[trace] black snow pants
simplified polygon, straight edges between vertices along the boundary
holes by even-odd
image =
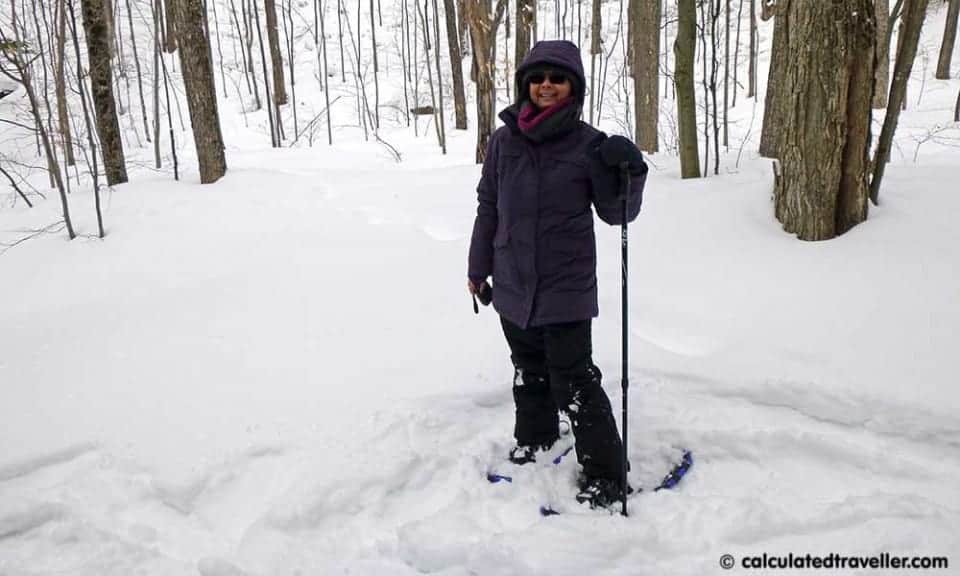
[[[603,478],[620,482],[622,477],[621,442],[609,400],[601,385],[602,374],[592,361],[591,320],[534,327],[523,329],[501,317],[501,322],[515,369],[513,393],[516,411],[515,437],[519,445],[551,444],[558,436],[558,408],[570,418],[575,439],[577,457],[587,477]]]

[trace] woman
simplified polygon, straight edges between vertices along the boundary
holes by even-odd
[[[608,397],[601,386],[601,372],[592,362],[591,320],[598,315],[595,241],[591,205],[603,221],[614,226],[622,223],[622,199],[618,174],[624,162],[632,174],[628,197],[628,219],[633,220],[639,212],[647,168],[638,149],[625,137],[609,137],[580,120],[586,85],[579,48],[569,41],[538,41],[518,69],[515,78],[518,101],[499,113],[504,125],[490,138],[478,188],[478,207],[469,253],[468,290],[482,300],[491,297],[501,322],[515,368],[513,393],[516,407],[515,446],[508,458],[519,465],[535,461],[538,451],[549,448],[558,437],[558,408],[570,418],[576,443],[577,458],[583,469],[578,500],[597,508],[617,501],[623,493],[621,443]],[[495,289],[486,282],[491,275]]]

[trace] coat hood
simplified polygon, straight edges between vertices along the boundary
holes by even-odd
[[[561,67],[571,72],[577,80],[574,84],[575,96],[581,105],[584,101],[586,84],[583,65],[579,48],[572,42],[565,40],[544,40],[536,43],[529,52],[517,70],[515,76],[515,84],[518,103],[526,98],[526,87],[522,85],[523,77],[530,69],[541,66],[552,66]]]

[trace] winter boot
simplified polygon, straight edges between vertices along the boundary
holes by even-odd
[[[620,482],[604,478],[596,477],[586,477],[579,482],[580,486],[580,491],[576,496],[577,503],[588,504],[592,509],[608,507],[622,500],[623,492]],[[628,496],[633,492],[632,488],[628,484],[627,489]]]

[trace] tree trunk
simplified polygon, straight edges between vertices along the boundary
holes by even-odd
[[[780,129],[784,121],[783,117],[788,111],[780,97],[783,93],[779,86],[785,82],[786,70],[790,63],[790,55],[787,50],[788,36],[790,25],[788,10],[781,9],[789,4],[789,0],[777,0],[776,5],[769,4],[767,0],[763,0],[763,16],[766,21],[770,16],[775,17],[773,41],[767,88],[765,99],[765,106],[759,150],[760,154],[769,158],[779,157],[778,152],[778,144]]]
[[[874,96],[873,107],[879,109],[886,108],[889,84],[890,38],[888,31],[890,25],[889,0],[875,0],[875,16],[877,25],[876,62],[874,85]]]
[[[907,83],[911,73],[917,51],[920,34],[926,14],[928,0],[907,0],[904,9],[904,28],[899,41],[888,105],[877,148],[873,161],[873,177],[870,184],[870,198],[874,203],[878,203],[879,191],[899,117],[906,94]]]
[[[633,60],[632,64],[635,99],[635,140],[640,150],[652,153],[658,152],[659,84],[660,20],[661,0],[630,0],[635,6],[630,12],[635,19],[631,19],[630,26],[633,45]]]
[[[255,2],[251,3],[251,11],[253,15],[257,35],[262,67],[264,76],[265,98],[271,135],[271,143],[273,148],[280,147],[280,130],[276,127],[276,123],[279,122],[279,106],[272,102],[270,86],[270,82],[268,78],[266,54],[262,34],[262,29],[259,17],[259,10]]]
[[[433,0],[434,26],[434,53],[437,75],[439,118],[440,137],[442,153],[446,155],[446,141],[443,88],[441,64],[440,59],[439,12],[438,4],[437,0]]]
[[[160,58],[162,57],[160,41],[161,31],[160,23],[161,19],[161,13],[159,5],[159,0],[152,0],[153,30],[153,46],[154,50],[153,67],[153,108],[154,112],[153,121],[155,139],[154,146],[155,168],[159,170],[162,166],[161,152],[160,113],[159,83],[161,75],[161,65]]]
[[[178,0],[163,0],[165,9],[164,13],[166,25],[164,43],[164,51],[168,53],[173,53],[177,48],[176,20],[175,18],[176,4]]]
[[[487,144],[492,133],[495,120],[494,66],[493,51],[497,31],[505,9],[505,0],[498,0],[495,13],[491,14],[491,0],[463,0],[466,9],[476,67],[477,112],[478,120],[476,156],[476,163],[482,163],[485,159]]]
[[[515,23],[516,28],[515,41],[515,62],[518,68],[529,51],[532,44],[534,15],[536,11],[536,0],[516,0]]]
[[[602,22],[601,0],[593,0],[592,8],[590,62],[590,82],[589,121],[592,125],[594,121],[594,107],[596,90],[596,59],[602,52],[601,40]]]
[[[273,94],[275,105],[281,105],[286,104],[288,100],[285,88],[282,56],[279,39],[277,16],[275,4],[275,0],[264,0],[264,9],[265,13],[269,48],[273,75]]]
[[[379,72],[378,51],[376,39],[376,26],[374,16],[374,5],[373,0],[370,0],[370,13],[371,39],[373,63],[374,85],[375,92],[374,103],[374,119],[376,128],[378,131],[380,127],[379,104],[380,99],[379,95],[380,91],[379,86]],[[438,75],[438,83],[441,81]],[[360,25],[358,20],[358,31]]]
[[[696,102],[694,79],[694,63],[696,36],[696,7],[695,0],[678,0],[678,28],[673,50],[675,57],[675,71],[674,76],[678,101],[679,142],[681,166],[681,174],[683,178],[695,178],[700,176],[700,168],[697,135]]]
[[[54,155],[53,146],[40,114],[40,104],[37,98],[30,75],[29,63],[25,63],[19,51],[19,37],[16,30],[17,18],[15,12],[12,16],[12,28],[15,35],[14,39],[8,38],[0,27],[0,43],[5,49],[0,50],[0,57],[5,58],[10,62],[19,74],[19,79],[12,77],[6,68],[0,67],[4,74],[14,80],[22,83],[27,94],[31,113],[46,156],[53,180],[59,194],[63,216],[68,235],[71,240],[76,236],[72,224],[66,192],[58,163]]]
[[[749,48],[750,54],[749,58],[748,83],[748,98],[755,98],[757,93],[757,44],[758,28],[756,14],[756,0],[750,0],[750,43]]]
[[[56,55],[54,59],[56,64],[54,73],[59,127],[67,166],[74,166],[75,162],[68,104],[66,98],[65,60],[66,32],[66,11],[65,0],[58,0],[57,7],[57,14]]]
[[[781,173],[775,184],[775,213],[785,230],[809,241],[831,239],[867,218],[868,162],[876,32],[871,0],[849,0],[843,3],[809,2],[802,0],[779,0],[777,18],[788,22],[786,49],[794,57],[787,66],[776,95],[790,112],[782,116],[782,135],[779,142]]]
[[[126,0],[126,5],[128,16],[128,22],[137,78],[139,99],[141,107],[141,115],[147,141],[151,141],[151,137],[143,88],[142,72],[137,47],[132,12],[130,4],[130,0]]]
[[[729,96],[730,74],[730,39],[731,17],[730,0],[724,0],[725,24],[724,39],[725,43],[724,54],[724,70],[723,127],[723,145],[729,148]]]
[[[103,0],[82,0],[81,5],[83,22],[87,43],[92,93],[106,176],[109,185],[127,182],[124,153],[113,92],[109,45],[111,40],[107,33]]]
[[[960,16],[960,0],[949,0],[949,4],[948,13],[946,18],[945,29],[938,60],[938,65],[935,78],[939,79],[949,79],[951,62],[956,37],[958,21],[958,16]]]
[[[469,41],[469,28],[467,24],[466,9],[464,4],[464,0],[456,0],[457,6],[457,24],[459,43],[462,54],[465,55],[470,52]]]
[[[467,129],[467,121],[465,93],[462,70],[462,58],[457,27],[457,18],[454,0],[444,0],[445,19],[453,84],[455,111],[455,129],[463,130]]]
[[[958,91],[958,95],[955,107],[955,111],[954,120],[956,122],[960,122],[960,91]]]
[[[208,39],[204,32],[203,23],[206,19],[201,0],[176,0],[176,25],[180,47],[180,59],[186,94],[199,164],[201,183],[213,183],[223,176],[226,170],[223,141],[218,114],[215,81],[208,54],[210,48]]]

